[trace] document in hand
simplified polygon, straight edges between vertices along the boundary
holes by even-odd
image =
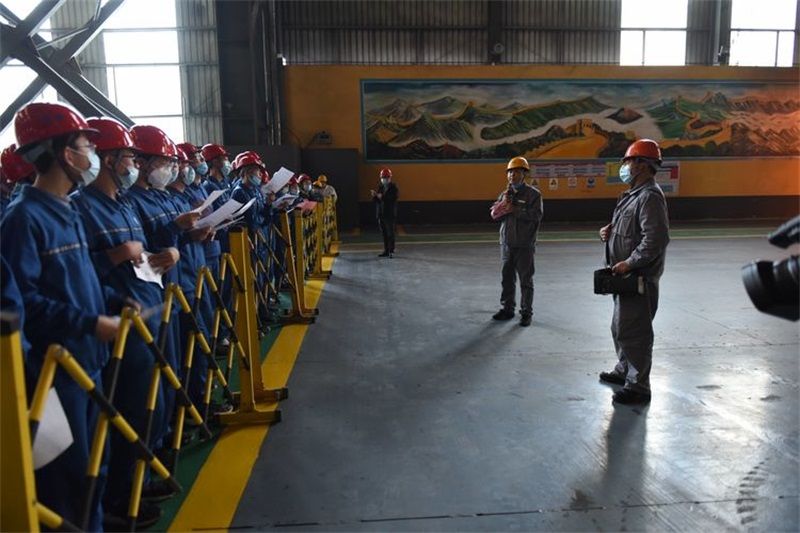
[[[243,204],[232,199],[230,199],[218,209],[210,214],[198,220],[196,224],[195,228],[214,227],[234,216],[235,213],[240,210]]]
[[[266,186],[266,188],[269,192],[276,193],[286,185],[295,173],[285,167],[281,167],[278,171],[275,172]]]
[[[143,262],[139,265],[134,264],[134,271],[137,277],[143,281],[155,283],[159,285],[163,290],[162,274],[154,269],[149,263],[149,258],[152,254],[148,252],[143,252],[142,255]]]
[[[298,197],[297,195],[287,194],[276,199],[273,204],[273,208],[281,210],[284,210],[291,206]]]
[[[226,192],[221,190],[215,190],[210,193],[208,197],[201,205],[190,211],[191,212],[201,213],[209,206],[220,196]]]

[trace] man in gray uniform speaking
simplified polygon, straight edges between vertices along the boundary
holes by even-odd
[[[514,317],[516,285],[516,276],[520,278],[521,298],[520,312],[521,316],[520,326],[530,326],[532,319],[534,260],[535,244],[540,223],[543,214],[542,199],[540,191],[524,182],[530,171],[529,162],[523,157],[513,157],[507,165],[508,187],[491,208],[492,219],[501,220],[500,237],[502,268],[502,288],[501,301],[502,309],[493,315],[494,320],[509,320]]]
[[[612,222],[600,229],[600,238],[606,245],[607,262],[615,275],[631,274],[644,277],[644,294],[614,294],[614,307],[611,330],[618,361],[613,371],[600,373],[600,381],[624,386],[613,395],[613,402],[624,404],[636,404],[649,403],[651,396],[649,377],[652,363],[653,331],[652,322],[657,310],[659,281],[664,269],[665,253],[669,240],[669,227],[666,201],[663,191],[655,182],[654,176],[662,161],[660,148],[656,142],[648,139],[640,139],[631,144],[626,151],[620,171],[621,180],[630,185],[630,189],[622,194],[613,213]]]

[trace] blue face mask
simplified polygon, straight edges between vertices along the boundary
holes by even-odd
[[[118,175],[117,178],[118,184],[122,190],[127,190],[137,181],[139,172],[137,167],[133,166],[128,167],[128,172],[122,175]]]
[[[521,189],[523,187],[524,183],[522,182],[518,183],[512,183],[512,185],[513,189],[517,191]]]
[[[207,163],[205,162],[204,162],[197,166],[196,172],[201,176],[205,176],[208,172],[209,168]]]
[[[230,173],[232,169],[232,165],[230,163],[226,162],[227,163],[224,163],[221,169],[222,174],[224,178],[228,178]]]
[[[252,175],[247,178],[249,182],[252,186],[257,187],[261,184],[261,179],[259,175]]]
[[[625,163],[620,167],[619,176],[623,183],[628,184],[632,181],[633,177],[630,170],[630,163]]]
[[[195,178],[195,171],[190,165],[181,170],[181,176],[184,184],[188,186],[194,182]]]

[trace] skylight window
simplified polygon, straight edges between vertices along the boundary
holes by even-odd
[[[620,65],[684,65],[686,52],[686,31],[688,16],[688,0],[672,0],[668,2],[653,0],[622,0],[621,20]]]

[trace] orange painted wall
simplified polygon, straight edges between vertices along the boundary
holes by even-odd
[[[317,131],[324,130],[332,135],[332,148],[362,148],[360,83],[362,79],[628,79],[722,80],[795,82],[800,90],[800,70],[788,68],[670,67],[571,66],[290,66],[286,66],[285,87],[289,141],[305,147]],[[781,196],[800,195],[800,158],[748,158],[719,160],[681,160],[680,167],[680,197],[729,196]],[[494,198],[505,185],[505,166],[497,163],[414,163],[392,164],[393,171],[405,201],[481,200]],[[623,186],[607,186],[601,182],[589,190],[580,179],[578,188],[569,190],[563,182],[557,190],[551,192],[543,180],[540,187],[545,198],[616,198]],[[375,186],[380,165],[363,164],[359,168],[359,200],[369,201],[369,189]]]

